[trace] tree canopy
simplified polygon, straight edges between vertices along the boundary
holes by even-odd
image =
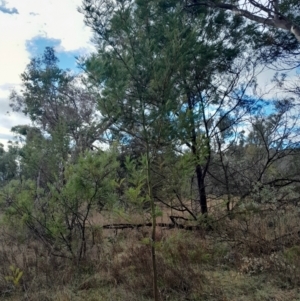
[[[17,125],[12,130],[20,140],[19,144],[10,143],[7,149],[0,145],[0,203],[9,221],[27,229],[56,256],[64,256],[78,263],[85,259],[93,234],[90,222],[94,213],[107,211],[128,218],[138,215],[152,228],[150,242],[154,300],[159,298],[156,250],[157,220],[165,207],[175,213],[170,216],[171,227],[189,228],[177,221],[184,221],[206,232],[216,230],[218,221],[228,218],[228,222],[238,214],[246,217],[248,208],[272,208],[300,197],[299,191],[299,83],[284,74],[275,74],[268,91],[257,79],[272,65],[291,68],[297,66],[299,55],[299,4],[295,1],[232,1],[118,0],[84,0],[79,10],[83,15],[85,23],[93,32],[96,51],[80,60],[81,74],[61,69],[54,49],[47,46],[43,54],[31,60],[21,75],[22,91],[13,91],[10,98],[12,110],[30,117],[31,125]],[[225,209],[217,216],[212,205],[214,200],[220,200]]]

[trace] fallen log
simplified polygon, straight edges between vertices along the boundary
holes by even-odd
[[[143,227],[152,227],[152,223],[134,224],[121,224],[113,223],[115,224],[111,224],[103,225],[102,228],[105,229],[120,230],[127,229],[137,229]],[[189,231],[200,230],[203,228],[199,226],[185,226],[181,224],[165,223],[157,223],[156,226],[168,229],[174,229],[174,228],[187,230]]]

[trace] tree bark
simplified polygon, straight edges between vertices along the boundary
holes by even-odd
[[[201,209],[201,213],[206,215],[208,211],[207,206],[207,200],[205,186],[204,178],[204,174],[201,165],[198,163],[200,159],[197,149],[197,138],[195,121],[193,116],[191,116],[191,148],[192,152],[196,159],[197,164],[195,170],[197,178],[197,183],[199,195],[199,201]],[[188,93],[187,95],[189,111],[193,112],[193,106],[192,102],[191,97]]]
[[[207,199],[204,180],[202,169],[200,165],[198,164],[196,168],[197,182],[198,189],[199,193],[199,198],[200,202],[201,212],[203,214],[207,214],[208,211],[207,206]]]

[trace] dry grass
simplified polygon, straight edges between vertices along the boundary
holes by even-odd
[[[283,211],[238,210],[232,219],[224,215],[224,205],[215,206],[209,221],[213,229],[204,234],[200,231],[170,230],[158,228],[157,233],[158,240],[156,244],[157,254],[160,298],[164,300],[253,301],[267,301],[300,300],[300,258],[299,215],[295,208],[287,208]],[[101,224],[116,222],[126,222],[126,219],[108,215],[104,217],[95,213],[91,221],[89,245],[85,259],[79,265],[63,258],[51,256],[41,244],[28,235],[26,231],[17,235],[13,231],[2,228],[0,235],[0,299],[12,301],[18,300],[43,301],[77,301],[84,300],[89,301],[110,300],[135,301],[152,300],[152,279],[149,237],[149,227],[136,230],[125,229],[116,233],[112,230],[102,230]],[[10,279],[17,268],[24,273],[17,284]],[[169,222],[168,217],[171,213],[164,209],[164,214],[160,219],[164,222]],[[140,217],[136,216],[132,221],[141,222]]]

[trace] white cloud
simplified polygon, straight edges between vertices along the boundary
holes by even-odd
[[[1,14],[0,23],[1,48],[0,46],[0,85],[4,83],[15,83],[19,82],[19,74],[24,70],[29,58],[29,54],[26,50],[26,42],[39,35],[49,38],[61,39],[61,50],[68,51],[86,47],[91,48],[89,44],[91,33],[89,29],[83,24],[83,15],[77,12],[77,7],[81,5],[81,0],[42,0],[38,1],[34,0],[28,0],[24,1],[16,0],[9,0],[7,3],[8,7],[16,7],[19,13],[18,15]]]
[[[5,14],[0,12],[0,98],[0,108],[8,107],[8,98],[11,88],[20,83],[20,75],[25,69],[30,59],[30,55],[26,48],[26,43],[37,36],[42,36],[51,39],[57,39],[61,40],[61,44],[57,51],[72,51],[80,49],[83,52],[88,52],[93,49],[90,42],[91,32],[84,24],[82,15],[77,11],[77,7],[81,5],[81,0],[19,0],[6,0],[6,6],[10,8],[16,8],[19,14]],[[0,134],[7,134],[8,127],[3,122],[3,112],[1,108],[0,115]]]

